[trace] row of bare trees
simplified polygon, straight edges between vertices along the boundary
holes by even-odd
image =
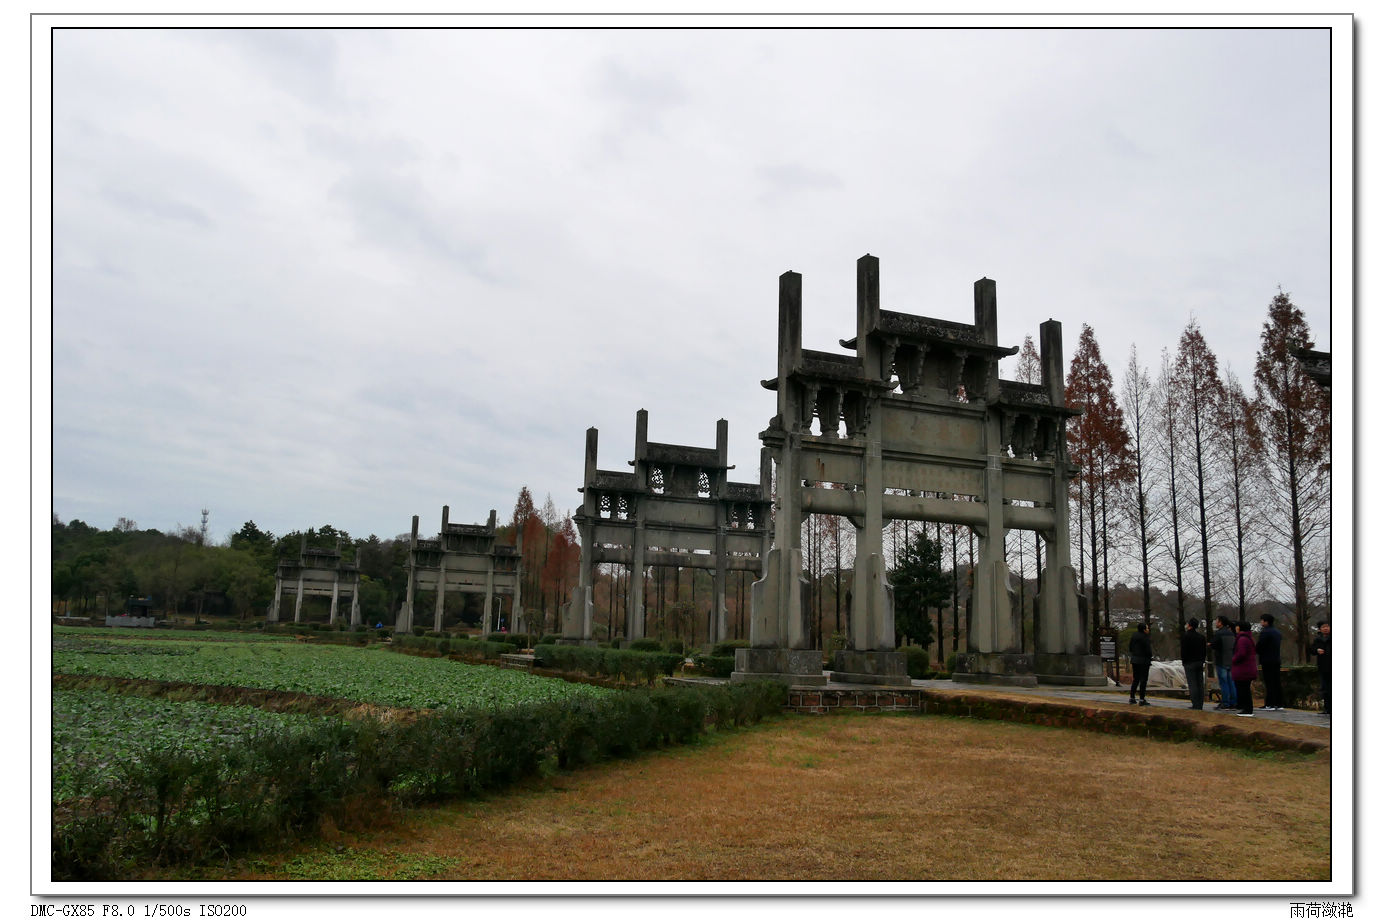
[[[1327,390],[1308,377],[1294,352],[1314,346],[1303,312],[1281,291],[1272,300],[1262,330],[1250,395],[1229,367],[1222,367],[1194,318],[1183,330],[1175,353],[1163,352],[1153,377],[1133,345],[1118,394],[1091,327],[1084,324],[1069,371],[1065,400],[1085,410],[1068,429],[1070,454],[1082,471],[1073,483],[1074,549],[1095,625],[1110,624],[1112,578],[1144,588],[1143,616],[1150,617],[1150,586],[1172,587],[1180,623],[1193,616],[1208,621],[1225,612],[1246,620],[1249,606],[1261,601],[1293,599],[1291,636],[1305,660],[1310,614],[1326,612],[1330,553],[1330,400]],[[1315,573],[1325,576],[1322,585],[1309,580]]]

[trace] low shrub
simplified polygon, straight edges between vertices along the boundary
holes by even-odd
[[[1285,704],[1291,708],[1322,709],[1320,685],[1318,672],[1315,665],[1295,665],[1283,669],[1281,673]]]
[[[559,635],[547,634],[539,638],[536,644],[543,645],[555,644],[559,639]]]
[[[387,639],[391,638],[393,634],[392,629],[381,627],[375,630],[377,637],[381,639]]]
[[[921,647],[910,645],[898,647],[897,651],[906,654],[906,671],[909,677],[916,679],[925,679],[932,674],[930,658],[927,651]]]
[[[648,652],[665,650],[663,646],[657,639],[645,638],[638,638],[630,641],[628,649],[634,651],[644,651]]]
[[[680,639],[671,639],[666,642],[664,647],[668,652],[678,654],[684,654],[686,650],[684,642]]]
[[[425,628],[421,626],[415,626],[411,628],[411,634],[416,637],[422,637],[425,633]]]

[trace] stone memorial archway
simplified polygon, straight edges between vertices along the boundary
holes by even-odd
[[[955,681],[1105,685],[1099,658],[1090,654],[1069,556],[1068,483],[1077,471],[1068,458],[1064,423],[1082,410],[1065,406],[1060,323],[1051,319],[1041,326],[1042,384],[1001,381],[997,362],[1018,349],[997,344],[996,283],[986,278],[975,282],[973,323],[962,323],[880,309],[878,259],[867,254],[857,262],[857,336],[840,343],[851,355],[802,348],[801,275],[790,271],[780,277],[777,377],[761,383],[777,393],[777,413],[760,436],[775,462],[775,537],[762,580],[753,585],[750,648],[737,651],[735,679],[774,677],[799,685],[825,684],[821,652],[810,647],[799,526],[808,512],[846,516],[858,529],[847,647],[835,655],[830,678],[839,682],[908,685],[904,655],[895,651],[893,597],[883,553],[883,526],[892,519],[955,523],[971,528],[980,542],[966,652],[958,657]],[[1012,604],[1003,540],[1008,529],[1038,530],[1047,540],[1033,656],[1022,651],[1018,616]]]

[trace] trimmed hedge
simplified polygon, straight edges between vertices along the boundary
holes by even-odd
[[[494,643],[511,644],[517,649],[528,648],[534,644],[535,637],[525,633],[490,633],[482,636],[483,640]]]
[[[469,638],[433,638],[401,635],[394,637],[393,646],[398,649],[406,650],[434,651],[440,654],[459,654],[465,657],[483,660],[497,660],[503,654],[510,653],[516,650],[513,644],[487,641]]]
[[[633,651],[638,651],[655,652],[664,650],[663,646],[657,639],[647,638],[638,638],[631,641],[628,648]]]
[[[124,880],[153,866],[213,862],[318,831],[324,822],[360,826],[390,808],[492,791],[536,774],[547,761],[567,769],[657,746],[695,742],[710,724],[722,728],[754,722],[781,712],[788,692],[782,684],[765,681],[712,688],[679,688],[624,692],[598,700],[534,704],[493,712],[475,710],[435,712],[411,722],[329,721],[298,730],[269,732],[198,757],[176,748],[150,749],[127,761],[117,781],[91,789],[83,799],[54,806],[51,867],[54,880]]]
[[[541,645],[535,648],[535,660],[547,668],[584,673],[590,676],[611,678],[652,685],[659,677],[671,675],[684,661],[683,655],[679,654],[572,645]]]

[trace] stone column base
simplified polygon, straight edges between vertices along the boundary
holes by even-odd
[[[760,679],[779,680],[793,686],[823,686],[827,681],[822,669],[822,650],[806,650],[775,648],[741,648],[735,650],[735,669],[731,675],[732,682]]]
[[[830,680],[835,683],[904,686],[911,686],[911,679],[907,673],[907,659],[905,653],[890,651],[862,651],[846,649],[835,652]]]
[[[1021,653],[994,653],[967,652],[958,654],[956,666],[951,678],[954,682],[992,684],[1018,686],[1037,686],[1038,680],[1034,672],[1033,655]]]
[[[1035,671],[1039,683],[1046,684],[1081,686],[1108,686],[1104,665],[1100,657],[1096,655],[1040,653],[1034,656]]]

